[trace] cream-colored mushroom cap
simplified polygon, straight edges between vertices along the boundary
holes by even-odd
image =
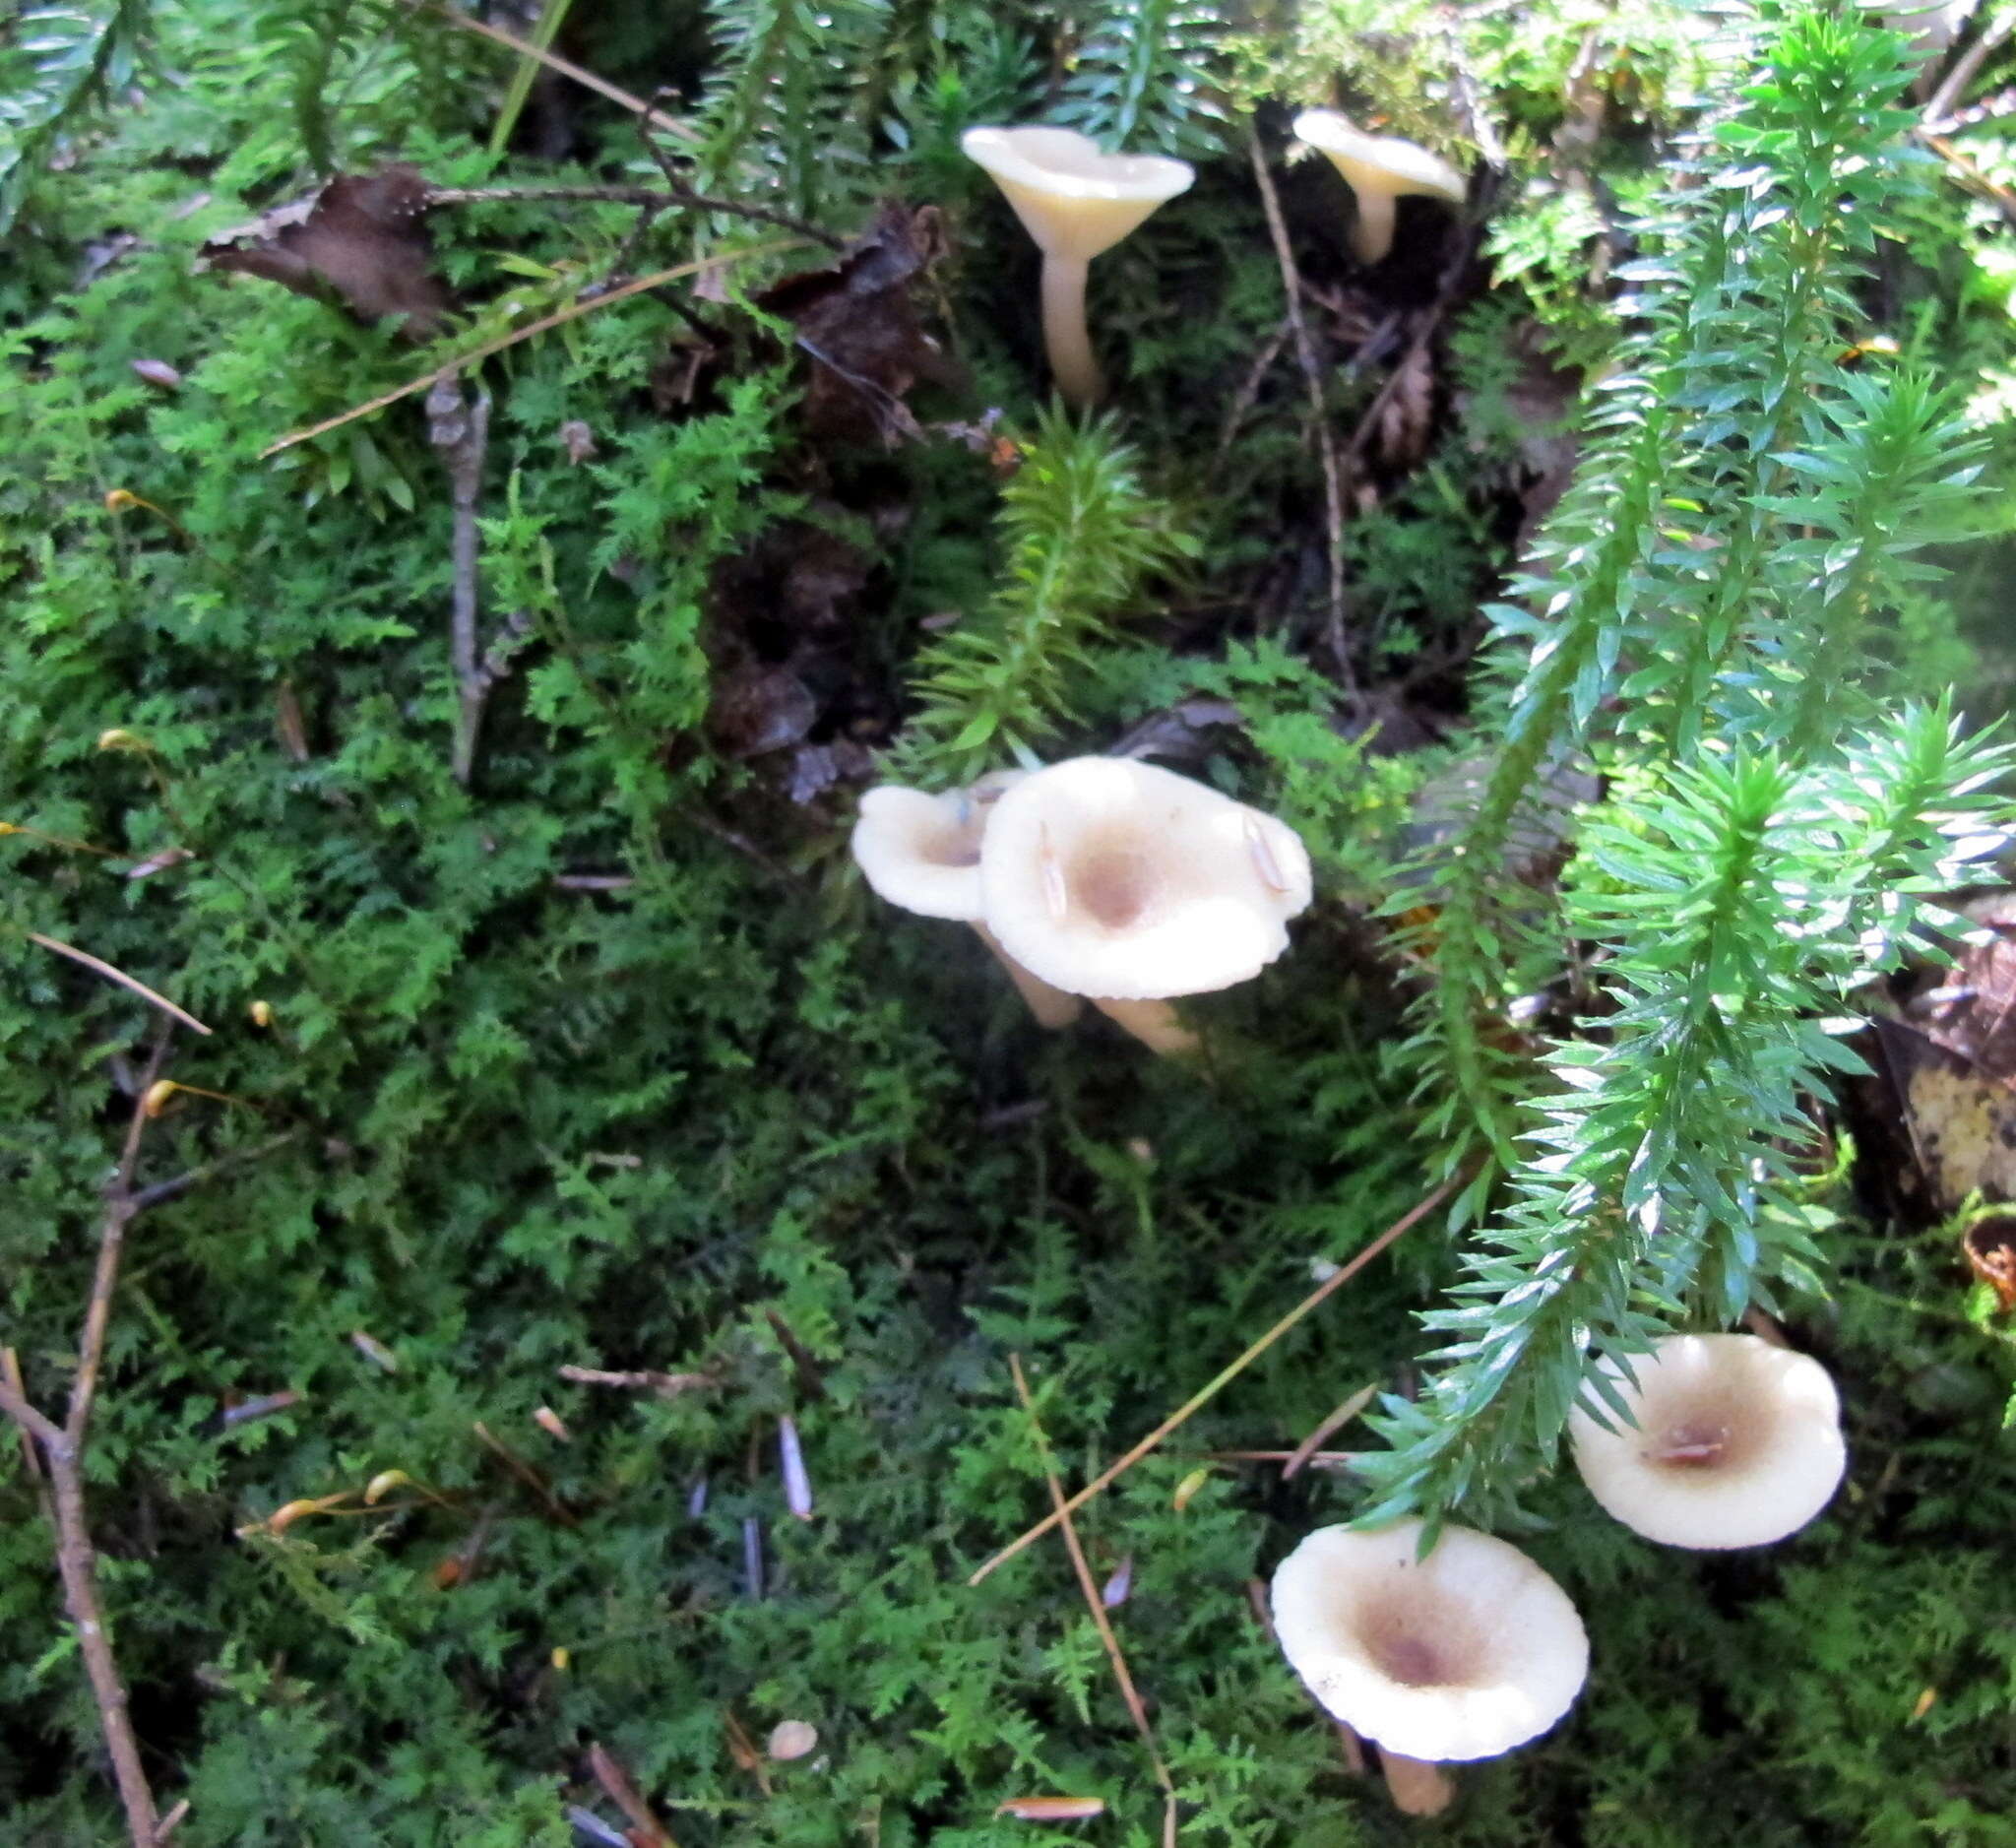
[[[962,151],[993,178],[1043,253],[1086,263],[1124,238],[1160,206],[1189,188],[1195,169],[1183,161],[1160,157],[1107,155],[1089,137],[1065,128],[1036,126],[1017,128],[977,127],[962,135]]]
[[[1577,1469],[1597,1500],[1613,1517],[1649,1539],[1688,1549],[1725,1549],[1764,1544],[1785,1537],[1812,1519],[1833,1497],[1847,1466],[1836,1388],[1820,1363],[1746,1334],[1679,1335],[1659,1340],[1651,1354],[1630,1357],[1635,1386],[1614,1362],[1609,1372],[1638,1425],[1608,1431],[1581,1407],[1571,1416],[1570,1431]]]
[[[1288,944],[1286,922],[1305,909],[1312,893],[1309,860],[1300,839],[1288,825],[1189,778],[1131,759],[1085,756],[1036,771],[999,797],[979,857],[984,921],[1014,958],[1057,988],[1095,997],[1139,1000],[1208,992],[1250,979],[1281,954]]]
[[[937,795],[896,786],[879,786],[862,795],[850,843],[852,855],[872,890],[893,905],[919,915],[971,923],[980,918],[979,856],[990,803],[1021,773],[1006,773],[966,790]]]
[[[1358,201],[1359,215],[1353,245],[1363,262],[1377,262],[1390,248],[1394,220],[1392,200],[1402,196],[1426,195],[1461,204],[1466,196],[1464,177],[1450,163],[1420,146],[1400,138],[1366,134],[1334,110],[1309,110],[1297,116],[1292,128],[1294,136],[1324,154],[1352,187]]]
[[[1328,1712],[1389,1751],[1423,1761],[1493,1757],[1546,1731],[1568,1711],[1588,1677],[1588,1642],[1578,1612],[1553,1579],[1518,1549],[1475,1530],[1446,1526],[1426,1559],[1418,1558],[1421,1523],[1410,1520],[1369,1533],[1336,1525],[1310,1533],[1276,1570],[1271,1598],[1276,1632],[1290,1663]]]

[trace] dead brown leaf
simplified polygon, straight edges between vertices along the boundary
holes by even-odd
[[[275,208],[248,223],[214,237],[203,246],[198,261],[209,269],[256,276],[309,297],[336,300],[366,323],[397,316],[405,338],[420,342],[432,338],[452,301],[445,284],[432,272],[432,243],[422,220],[429,184],[416,168],[393,163],[367,175],[338,175],[309,197]]]
[[[950,383],[956,372],[935,340],[923,331],[913,297],[913,287],[944,253],[942,218],[932,206],[914,209],[892,200],[883,205],[874,223],[831,268],[789,276],[755,297],[759,306],[792,324],[798,346],[815,361],[803,408],[807,426],[815,434],[853,440],[877,438],[889,444],[916,438],[922,432],[904,400],[917,382]]]

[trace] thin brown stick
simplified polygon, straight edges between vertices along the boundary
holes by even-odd
[[[148,1099],[166,1059],[172,1028],[162,1028],[141,1078],[114,1178],[106,1190],[106,1207],[100,1228],[99,1248],[80,1345],[78,1366],[64,1427],[64,1435],[74,1452],[83,1450],[94,1406],[126,1229],[135,1214],[133,1183],[141,1142],[149,1119]]]
[[[1355,674],[1347,634],[1348,608],[1344,567],[1344,526],[1342,475],[1324,400],[1323,381],[1301,310],[1302,287],[1278,198],[1257,133],[1249,133],[1249,153],[1287,298],[1287,313],[1310,404],[1312,423],[1324,474],[1329,602],[1328,648],[1340,679],[1347,689],[1355,690]]]
[[[32,941],[101,975],[138,994],[178,1022],[205,1036],[211,1036],[212,1030],[174,1003],[135,978],[86,951],[38,932],[31,931],[25,933]]]
[[[773,225],[839,252],[847,247],[847,240],[792,215],[770,208],[695,193],[681,187],[662,188],[609,185],[480,188],[432,188],[424,201],[428,207],[512,201],[598,202],[631,205],[654,209],[677,208],[716,212]]]
[[[1458,1176],[1444,1181],[1314,1290],[1152,1432],[1061,1505],[972,1573],[967,1584],[975,1587],[1147,1456],[1266,1351],[1446,1198],[1467,1176]]]
[[[1028,1415],[1041,1460],[1051,1499],[1084,1600],[1106,1653],[1129,1714],[1148,1753],[1165,1800],[1164,1844],[1173,1844],[1176,1833],[1176,1797],[1172,1778],[1159,1749],[1139,1693],[1071,1519],[1047,1439],[1018,1355],[1010,1354],[1010,1367],[1017,1392]]]
[[[691,126],[653,108],[642,99],[565,58],[496,27],[478,21],[445,4],[432,9],[448,24],[501,45],[520,56],[531,59],[633,112],[656,127],[689,141],[697,142],[702,138]]]
[[[721,252],[662,270],[598,295],[575,302],[511,333],[485,343],[378,397],[311,426],[284,434],[258,453],[263,461],[294,445],[318,437],[432,387],[442,371],[476,362],[594,311],[707,270],[794,248],[797,240],[778,240],[733,251]]]
[[[173,1027],[164,1023],[140,1081],[117,1166],[107,1187],[93,1285],[79,1345],[78,1365],[65,1419],[60,1427],[27,1400],[13,1370],[0,1389],[0,1411],[39,1443],[49,1482],[51,1510],[57,1538],[56,1562],[126,1817],[131,1848],[157,1848],[161,1827],[130,1719],[127,1693],[112,1651],[97,1591],[95,1550],[91,1534],[83,1472],[83,1455],[94,1402],[126,1228],[135,1214],[133,1179],[148,1121],[147,1099],[165,1059]]]
[[[2016,17],[2003,16],[1990,24],[1974,43],[1956,59],[1924,105],[1921,124],[1930,132],[1942,132],[1943,122],[1988,58],[2016,32]]]
[[[1325,1440],[1357,1416],[1375,1397],[1378,1389],[1375,1381],[1352,1394],[1310,1432],[1285,1462],[1282,1474],[1284,1482],[1293,1477],[1320,1452]]]

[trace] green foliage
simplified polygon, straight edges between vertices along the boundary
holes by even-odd
[[[1044,413],[1001,497],[1002,589],[983,619],[960,625],[920,654],[902,770],[931,783],[967,781],[1006,753],[1027,754],[1071,713],[1070,679],[1086,666],[1087,649],[1109,633],[1111,620],[1138,597],[1146,582],[1195,552],[1195,547],[1177,529],[1172,509],[1153,496],[1141,480],[1139,456],[1108,420],[1076,421],[1059,408]]]
[[[874,68],[889,0],[711,0],[710,17],[720,51],[704,113],[703,173],[712,186],[729,185],[744,197],[772,196],[786,211],[819,220],[872,194],[875,180],[868,166],[871,120],[862,75]]]
[[[158,1017],[32,939],[86,948],[194,1011],[169,1068],[185,1092],[148,1125],[146,1184],[225,1165],[136,1219],[89,1458],[110,1627],[147,1760],[191,1848],[563,1848],[576,1805],[615,1817],[587,1762],[617,1758],[682,1843],[1009,1847],[1066,1835],[996,1815],[1005,1799],[1098,1794],[1069,1838],[1149,1848],[1162,1803],[1059,1550],[1038,1547],[970,1591],[965,1575],[1048,1505],[1029,1420],[1008,1385],[1022,1355],[1061,1471],[1081,1482],[1420,1198],[1423,1119],[1445,1141],[1477,1103],[1390,1044],[1412,985],[1443,976],[1504,1110],[1513,1202],[1463,1249],[1422,1225],[1091,1505],[1079,1529],[1101,1579],[1132,1561],[1115,1622],[1177,1786],[1183,1840],[1238,1848],[1398,1848],[1419,1829],[1343,1768],[1332,1732],[1249,1616],[1245,1590],[1310,1526],[1373,1504],[1360,1472],[1313,1469],[1291,1481],[1228,1454],[1311,1432],[1348,1395],[1417,1361],[1415,1308],[1455,1284],[1418,1400],[1388,1400],[1373,1497],[1510,1516],[1515,1491],[1538,1555],[1584,1606],[1597,1676],[1575,1713],[1533,1748],[1466,1774],[1451,1848],[2005,1841],[2015,1506],[2002,1424],[2016,1383],[2007,1320],[1966,1290],[1949,1233],[1861,1226],[1812,1178],[1811,1091],[1845,1060],[1842,997],[1922,938],[1938,885],[1997,819],[1980,778],[2000,762],[1938,700],[1956,658],[1921,539],[1951,540],[2007,460],[1930,380],[2010,363],[2003,309],[1951,240],[1892,278],[1911,325],[1849,366],[1865,224],[1895,223],[1910,251],[1981,220],[1905,184],[1879,99],[1896,93],[1883,39],[1807,19],[1694,181],[1658,209],[1628,317],[1650,330],[1602,397],[1583,480],[1503,599],[1489,678],[1464,733],[1452,686],[1524,512],[1534,309],[1605,326],[1571,227],[1446,328],[1425,461],[1360,456],[1346,542],[1362,686],[1343,689],[1309,659],[1321,610],[1321,488],[1250,169],[1229,150],[1095,275],[1117,414],[1089,424],[1038,413],[1032,255],[954,150],[973,119],[1049,115],[1099,83],[1140,141],[1217,131],[1158,82],[1127,83],[1197,22],[1181,11],[724,6],[710,51],[683,9],[572,9],[569,49],[638,89],[699,97],[700,169],[724,189],[852,230],[869,192],[942,201],[963,250],[916,281],[915,306],[973,384],[917,387],[917,435],[856,447],[814,435],[805,358],[741,302],[802,250],[727,271],[724,287],[593,307],[560,329],[469,364],[495,402],[480,486],[480,640],[500,661],[473,777],[450,775],[452,515],[441,460],[410,399],[262,462],[271,441],[644,268],[723,249],[721,223],[601,202],[490,204],[432,217],[469,322],[431,353],[251,279],[199,274],[204,238],[295,191],[320,162],[410,161],[447,185],[637,182],[635,125],[577,102],[568,166],[484,151],[516,64],[433,13],[383,4],[158,5],[150,82],[27,176],[20,257],[0,284],[0,1330],[39,1403],[57,1403],[91,1284],[99,1186]],[[845,790],[794,780],[895,733],[898,748],[852,773],[955,783],[1018,750],[1099,748],[1141,722],[1167,727],[1200,776],[1280,808],[1306,835],[1323,900],[1270,971],[1201,998],[1202,1070],[1150,1062],[1101,1024],[1040,1035],[969,933],[870,904],[847,865]],[[1604,1519],[1543,1462],[1590,1344],[1755,1298],[1824,1354],[1844,1385],[1854,1476],[1793,1547],[1716,1560],[1653,1549]],[[52,1573],[49,1531],[19,1445],[0,1444],[0,1810],[10,1847],[84,1848],[119,1837],[97,1722]],[[1454,19],[1522,165],[1554,128],[1577,46],[1606,45],[1617,169],[1653,159],[1693,68],[1694,15],[1561,1]],[[1550,780],[1588,762],[1608,780],[1557,892],[1513,874],[1534,802],[1480,755],[1508,722]],[[722,742],[724,690],[753,662],[757,681],[846,690],[787,751],[741,753]],[[1480,774],[1489,800],[1408,874],[1423,955],[1386,956],[1369,914],[1396,895],[1395,860],[1436,832],[1438,791]],[[1314,322],[1364,281],[1325,264],[1335,227],[1282,189]],[[1256,94],[1330,95],[1309,42],[1241,69]],[[811,1720],[819,1751],[757,1777],[726,1745]],[[1335,368],[1329,414],[1354,429],[1377,388],[1377,360]],[[1427,7],[1389,16],[1392,48],[1430,66],[1446,21]],[[791,1513],[777,1465],[779,1419],[794,1420],[815,1496]],[[1539,995],[1547,1062],[1499,1029],[1508,997]],[[593,1383],[562,1369],[696,1376],[666,1395]]]
[[[1093,136],[1108,149],[1197,157],[1216,153],[1224,115],[1215,97],[1223,10],[1189,0],[1101,0],[1079,31],[1057,118]]]
[[[0,233],[12,225],[35,167],[92,104],[131,80],[150,18],[149,0],[103,0],[98,6],[63,5],[31,7],[12,17],[8,39],[0,49]]]
[[[1385,1504],[1492,1511],[1553,1447],[1598,1351],[1641,1348],[1659,1325],[1689,1312],[1727,1321],[1779,1265],[1764,1232],[1786,1176],[1763,1146],[1798,1143],[1803,1096],[1844,1063],[1804,1017],[1909,941],[1866,926],[1909,875],[1953,881],[1959,870],[1935,850],[1989,769],[1936,712],[1878,719],[1877,625],[1923,574],[1910,554],[1949,529],[1974,457],[1947,405],[1920,377],[1862,378],[1840,364],[1849,319],[1846,266],[1870,252],[1884,215],[1908,188],[1903,112],[1869,102],[1903,85],[1903,40],[1855,21],[1807,11],[1788,20],[1705,162],[1633,270],[1645,322],[1594,420],[1595,449],[1514,587],[1524,601],[1491,611],[1515,679],[1503,697],[1503,745],[1473,817],[1395,903],[1434,908],[1416,937],[1434,951],[1438,983],[1416,1047],[1447,1093],[1434,1118],[1476,1203],[1499,1164],[1515,1201],[1473,1261],[1463,1308],[1430,1313],[1452,1366],[1420,1405],[1388,1408],[1396,1450],[1376,1465]],[[1616,889],[1556,914],[1519,881],[1508,847],[1541,766],[1595,746],[1626,776],[1586,828],[1587,848]],[[1540,1130],[1527,1125],[1527,1060],[1491,1018],[1513,994],[1549,981],[1561,941],[1595,942],[1606,1004],[1583,1010],[1597,1035],[1555,1047]],[[1879,725],[1858,744],[1837,742],[1844,719]]]

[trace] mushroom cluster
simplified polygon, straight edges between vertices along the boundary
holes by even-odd
[[[852,841],[853,856],[876,893],[908,911],[971,924],[1001,959],[1043,1025],[1069,1025],[1083,996],[1161,1053],[1191,1052],[1199,1043],[1170,1006],[1171,997],[1215,991],[1254,977],[1288,947],[1287,925],[1311,900],[1310,860],[1300,839],[1287,824],[1189,778],[1131,759],[1082,756],[1031,772],[1001,773],[964,791],[938,796],[885,785],[864,796]]]

